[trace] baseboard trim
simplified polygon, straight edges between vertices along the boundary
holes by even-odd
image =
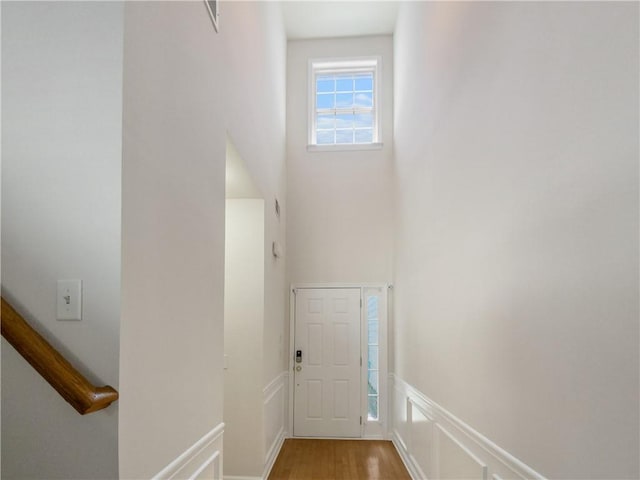
[[[271,447],[267,456],[267,460],[265,463],[265,468],[262,477],[242,476],[224,476],[224,480],[266,480],[268,477],[280,451],[286,437],[284,430],[283,428],[279,433],[277,439]]]
[[[263,479],[266,480],[268,477],[279,454],[285,439],[285,433],[284,428],[282,428],[273,444],[270,448],[266,458],[264,471],[263,475]]]
[[[222,448],[222,438],[224,431],[224,423],[220,423],[201,438],[152,478],[154,480],[170,480],[178,477],[196,480],[202,476],[210,477],[208,471],[213,471],[214,478],[222,478],[221,466]]]
[[[391,436],[391,440],[399,455],[412,480],[427,480],[426,476],[420,471],[419,467],[410,457],[407,450],[404,445],[397,431],[394,430]]]
[[[429,451],[414,451],[410,432],[405,439],[394,423],[392,430],[392,440],[411,475],[414,480],[428,478],[416,459],[416,454],[423,459],[423,463],[428,462],[430,470],[426,472],[435,478],[440,474],[439,436],[445,441],[451,441],[464,457],[476,464],[480,472],[480,478],[516,478],[538,480],[545,480],[545,477],[494,443],[401,378],[392,373],[389,376],[389,397],[403,403],[406,419],[406,428],[411,428],[413,413],[421,415],[424,421],[431,423],[433,427],[429,442]]]
[[[288,383],[288,371],[282,371],[263,388],[264,439],[264,445],[266,452],[263,465],[264,467],[262,478],[267,478],[275,462],[284,441],[286,428],[286,410]]]

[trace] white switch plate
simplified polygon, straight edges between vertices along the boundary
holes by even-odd
[[[80,321],[82,318],[82,284],[81,280],[57,280],[57,320],[63,320]]]

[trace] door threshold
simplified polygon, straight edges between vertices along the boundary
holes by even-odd
[[[342,437],[320,436],[322,437],[316,436],[311,437],[309,436],[296,436],[294,435],[288,438],[297,439],[322,440],[375,440],[377,441],[382,440],[387,440],[381,436],[359,437]]]

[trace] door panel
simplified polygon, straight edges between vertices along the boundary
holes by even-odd
[[[318,380],[307,380],[306,384],[307,386],[307,408],[306,417],[312,419],[322,419],[322,382]]]
[[[322,366],[323,339],[323,325],[315,323],[308,323],[306,327],[307,329],[307,349],[308,365],[320,367]],[[303,359],[304,361],[304,354]]]
[[[296,290],[295,319],[295,350],[302,351],[302,362],[294,365],[294,436],[360,437],[360,288],[343,289],[300,289]]]

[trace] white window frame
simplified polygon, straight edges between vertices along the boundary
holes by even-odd
[[[381,91],[381,65],[382,61],[380,56],[372,56],[368,57],[360,57],[329,59],[309,59],[308,80],[308,151],[332,151],[365,150],[378,149],[382,148],[381,135],[381,107],[380,103]],[[371,72],[373,76],[373,143],[318,145],[316,137],[316,79],[318,75],[337,73],[359,73],[362,72]]]
[[[388,295],[389,285],[363,285],[361,293],[361,297],[363,305],[362,310],[362,339],[361,337],[363,366],[361,373],[362,377],[361,381],[363,390],[361,409],[363,413],[363,427],[362,438],[377,439],[388,438],[388,391],[387,387],[388,367]],[[378,418],[374,420],[368,419],[368,343],[367,300],[368,296],[378,296],[378,404]]]

